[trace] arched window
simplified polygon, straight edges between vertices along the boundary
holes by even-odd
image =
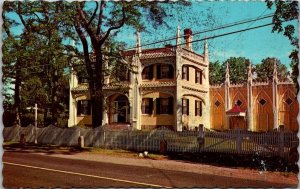
[[[153,65],[152,65],[145,67],[142,72],[142,79],[146,79],[151,80],[153,79]]]

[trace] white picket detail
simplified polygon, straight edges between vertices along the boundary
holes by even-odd
[[[230,130],[222,132],[207,130],[202,127],[199,131],[190,131],[176,132],[165,128],[149,131],[127,130],[112,130],[100,128],[92,129],[84,129],[79,127],[67,128],[58,128],[54,126],[50,126],[45,128],[38,128],[38,143],[43,144],[51,144],[73,146],[77,144],[79,135],[84,137],[84,144],[87,146],[92,146],[113,149],[121,149],[141,151],[160,151],[160,142],[164,140],[167,144],[167,151],[175,153],[190,152],[190,153],[199,152],[211,152],[246,155],[255,154],[270,156],[277,156],[288,157],[291,148],[298,146],[298,140],[297,133],[289,132],[279,129],[278,131],[264,132],[257,133],[244,130]],[[32,126],[26,127],[15,127],[5,127],[3,133],[4,141],[19,141],[21,134],[25,135],[27,142],[33,142],[33,137]]]

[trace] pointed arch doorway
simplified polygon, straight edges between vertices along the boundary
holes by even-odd
[[[126,124],[130,122],[129,120],[130,116],[129,100],[128,99],[125,95],[119,94],[115,94],[108,98],[109,102],[109,124]]]

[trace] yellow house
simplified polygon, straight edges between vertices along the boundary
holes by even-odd
[[[251,68],[249,66],[247,83],[232,85],[229,79],[229,70],[227,65],[225,84],[217,86],[209,86],[209,59],[207,42],[204,43],[204,54],[198,54],[193,51],[192,42],[192,29],[184,29],[184,46],[181,46],[180,31],[178,26],[175,47],[168,45],[162,48],[142,49],[140,43],[140,36],[137,32],[137,41],[135,50],[126,51],[123,53],[125,60],[135,68],[134,72],[123,73],[122,90],[112,82],[112,78],[108,76],[104,78],[104,99],[103,126],[113,128],[131,128],[139,130],[150,130],[164,126],[176,131],[189,130],[197,130],[201,123],[206,129],[223,130],[241,128],[253,131],[265,131],[274,129],[283,124],[288,130],[298,131],[297,115],[299,110],[295,86],[292,82],[282,82],[277,80],[277,66],[274,67],[274,81],[266,83],[253,83]],[[70,79],[70,102],[68,126],[92,124],[91,113],[87,81],[77,76],[75,71],[72,71]]]
[[[181,131],[184,129],[196,129],[201,123],[206,127],[210,128],[210,119],[209,88],[208,65],[209,65],[207,44],[205,42],[203,55],[198,54],[193,51],[192,43],[187,43],[192,41],[192,30],[188,29],[184,30],[186,46],[181,47],[180,43],[180,30],[178,26],[176,48],[168,45],[162,48],[146,49],[141,49],[139,33],[137,33],[137,44],[136,50],[128,51],[124,52],[125,58],[129,64],[135,65],[136,69],[134,73],[129,73],[128,77],[124,78],[122,90],[112,84],[109,77],[105,78],[104,96],[105,104],[105,110],[103,113],[103,124],[109,127],[132,127],[139,130],[152,129],[164,126],[174,130]],[[83,80],[77,77],[76,73],[72,70],[70,82],[70,90],[69,127],[80,124],[90,125],[92,120],[91,117],[91,106],[89,101],[88,84]]]

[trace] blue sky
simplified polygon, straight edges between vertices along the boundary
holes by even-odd
[[[171,28],[161,27],[156,30],[148,25],[148,32],[141,32],[141,41],[142,45],[149,42],[175,37],[177,28],[178,24],[181,29],[181,35],[183,35],[183,28],[191,28],[195,32],[224,25],[230,23],[251,18],[254,18],[269,14],[274,13],[274,9],[272,10],[268,9],[265,2],[258,1],[256,2],[236,2],[193,2],[191,7],[187,7],[180,9],[172,10],[173,17],[166,20],[170,27]],[[271,32],[273,26],[267,26],[267,27],[226,36],[209,40],[210,61],[214,61],[218,60],[222,61],[232,56],[243,56],[250,59],[255,64],[260,63],[263,58],[272,57],[276,57],[283,63],[289,67],[290,59],[288,58],[289,54],[293,48],[290,44],[290,41],[281,33],[279,34]],[[272,22],[272,18],[267,18],[269,19],[260,20],[253,23],[249,23],[227,29],[220,30],[215,32],[206,33],[195,36],[193,39],[198,39],[232,31],[238,30],[270,23]],[[129,48],[130,47],[134,46],[136,38],[133,30],[129,28],[125,28],[119,35],[119,39],[127,43]],[[202,46],[204,42],[198,42],[193,44],[196,52],[201,53],[203,52]],[[294,25],[298,28],[297,21],[293,21]],[[175,39],[169,43],[175,44]],[[165,44],[155,45],[158,46],[162,46]]]
[[[191,6],[187,7],[178,7],[172,8],[168,5],[165,7],[169,9],[168,13],[174,15],[171,17],[166,19],[166,23],[168,23],[169,27],[161,26],[155,29],[145,21],[147,31],[141,32],[141,41],[142,45],[149,42],[175,37],[177,30],[177,26],[179,25],[181,29],[181,35],[183,35],[183,29],[190,28],[195,32],[220,26],[238,21],[261,16],[275,12],[267,8],[266,3],[262,1],[250,2],[242,2],[238,1],[230,2],[210,2],[212,1],[199,2],[193,1]],[[290,41],[281,33],[279,34],[271,32],[272,26],[267,27],[226,36],[209,40],[209,50],[210,60],[214,61],[218,60],[223,61],[232,56],[242,56],[250,59],[255,64],[260,63],[263,58],[271,57],[275,57],[288,67],[290,63],[289,54],[293,48],[290,44]],[[194,36],[194,40],[215,35],[256,26],[272,22],[272,18],[269,18],[251,23],[245,24],[227,29],[219,30],[214,32],[206,33]],[[133,47],[136,42],[135,29],[128,27],[124,27],[118,35],[117,40],[125,42],[128,47]],[[203,42],[198,42],[193,44],[194,50],[198,53],[203,53]],[[161,47],[168,43],[175,44],[175,40],[157,45],[154,47]],[[16,33],[22,29],[18,27],[14,29]],[[297,21],[293,21],[296,29],[298,28]],[[77,45],[80,50],[82,45]],[[9,15],[12,16],[17,19],[14,15]],[[94,2],[90,5],[93,6]],[[150,46],[144,48],[150,48]]]

